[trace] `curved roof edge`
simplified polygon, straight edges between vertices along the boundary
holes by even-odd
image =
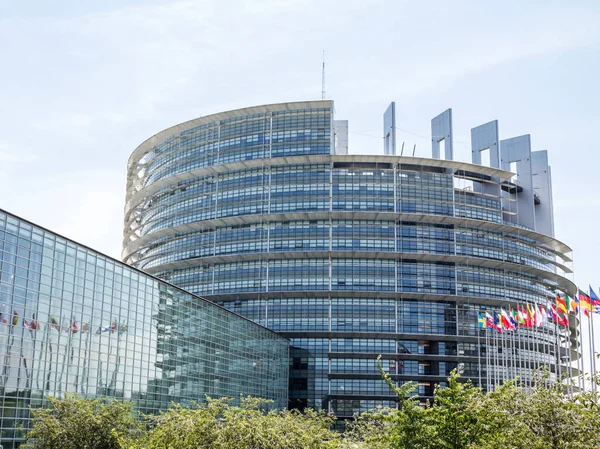
[[[128,168],[137,157],[138,160],[156,145],[168,138],[179,134],[190,129],[209,123],[229,118],[238,117],[255,114],[299,109],[320,108],[324,108],[329,107],[333,109],[333,100],[311,100],[307,101],[300,101],[269,104],[248,107],[220,112],[200,117],[171,126],[157,133],[140,144],[133,152],[128,160]]]
[[[203,167],[172,175],[156,181],[132,193],[131,186],[127,186],[125,212],[126,221],[130,210],[142,201],[143,197],[151,194],[175,182],[197,177],[265,166],[342,162],[353,163],[387,163],[423,166],[456,170],[471,171],[479,174],[497,177],[502,182],[511,178],[515,174],[505,170],[458,161],[430,158],[407,156],[368,154],[351,154],[347,155],[300,155],[269,158],[253,159]],[[138,203],[132,200],[138,196]]]
[[[391,220],[396,219],[404,221],[415,221],[433,223],[449,223],[511,233],[515,233],[531,238],[557,252],[566,253],[573,252],[570,247],[557,239],[535,231],[506,224],[463,217],[455,217],[440,215],[383,212],[335,211],[337,212],[296,212],[272,214],[260,214],[225,217],[191,223],[187,223],[163,229],[146,235],[132,241],[124,240],[124,247],[121,255],[125,259],[142,246],[162,237],[197,231],[207,228],[218,226],[227,226],[265,221],[292,220],[303,220],[326,219],[333,217],[337,219]]]
[[[514,272],[534,275],[542,279],[550,280],[569,293],[576,292],[577,288],[574,282],[562,275],[543,269],[518,263],[471,256],[447,254],[432,254],[399,252],[389,253],[383,252],[351,251],[320,251],[314,250],[312,251],[299,251],[295,252],[287,251],[272,253],[249,253],[211,256],[180,260],[143,269],[144,271],[153,275],[171,270],[201,267],[206,264],[217,264],[221,263],[261,261],[268,260],[309,259],[313,258],[326,259],[323,255],[342,259],[346,258],[351,259],[358,258],[382,260],[409,260],[434,263],[450,263],[470,265],[474,267],[483,268],[501,269]]]

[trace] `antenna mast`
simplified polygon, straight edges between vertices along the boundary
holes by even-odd
[[[322,100],[326,99],[325,98],[325,52],[323,49],[323,53],[322,72]]]

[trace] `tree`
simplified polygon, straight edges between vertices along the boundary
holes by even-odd
[[[362,414],[356,417],[355,423],[349,427],[347,441],[358,444],[362,443],[370,449],[421,449],[429,448],[431,430],[427,422],[426,409],[419,405],[418,397],[413,394],[417,386],[413,381],[396,386],[389,373],[382,368],[380,355],[377,362],[377,366],[383,379],[391,390],[396,394],[398,401],[398,409],[383,407]]]
[[[483,435],[483,424],[481,416],[473,405],[481,401],[483,396],[480,388],[474,387],[470,381],[463,383],[459,382],[460,377],[457,371],[453,370],[448,379],[448,387],[442,387],[438,384],[435,388],[433,405],[426,410],[427,423],[430,429],[430,448],[435,449],[439,448],[466,449],[477,446]]]
[[[341,438],[339,434],[328,429],[333,420],[323,414],[308,410],[303,413],[297,411],[277,410],[265,411],[269,401],[251,398],[241,399],[241,406],[232,406],[227,399],[209,400],[205,403],[187,409],[176,404],[166,412],[156,417],[149,417],[152,423],[152,428],[144,439],[122,439],[122,446],[129,449],[198,449],[336,449],[341,447]]]
[[[518,387],[516,381],[510,381],[485,394],[469,382],[460,382],[458,373],[454,370],[449,377],[447,387],[436,386],[432,403],[421,406],[413,395],[414,384],[405,384],[397,388],[390,377],[378,363],[383,379],[398,397],[399,409],[380,408],[357,417],[356,423],[348,434],[348,441],[374,449],[406,449],[410,448],[451,449],[579,449],[600,447],[600,402],[597,392],[580,392],[574,395],[564,380],[553,380],[547,368],[538,373],[532,387]],[[600,385],[600,377],[596,376],[593,380]]]
[[[471,411],[478,416],[480,433],[477,443],[471,446],[483,449],[521,449],[530,448],[531,438],[528,427],[522,419],[524,404],[527,396],[521,388],[517,387],[514,381],[508,381],[482,396],[470,404]]]
[[[598,410],[589,406],[587,399],[591,397],[597,397],[596,393],[579,395],[572,397],[568,394],[568,385],[562,382],[550,381],[550,372],[546,369],[537,374],[534,389],[523,401],[520,417],[528,429],[528,447],[535,449],[539,448],[564,449],[580,449],[591,448],[600,446]]]
[[[50,408],[32,409],[33,419],[33,425],[27,434],[26,449],[116,449],[120,448],[120,438],[134,438],[143,432],[141,424],[135,416],[131,403],[107,399],[87,399],[78,397],[74,395],[67,395],[61,400],[52,397],[48,398]]]

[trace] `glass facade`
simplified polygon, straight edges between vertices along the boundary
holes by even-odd
[[[250,321],[189,293],[0,210],[0,443],[4,448],[13,447],[23,440],[21,428],[27,429],[30,423],[29,407],[43,407],[47,396],[60,397],[69,391],[85,396],[109,396],[133,401],[137,409],[145,413],[153,413],[168,408],[172,402],[186,403],[203,401],[206,396],[239,398],[242,394],[272,399],[276,408],[287,405],[289,341]]]
[[[252,108],[209,116],[183,125],[198,138],[192,144],[181,129],[164,131],[166,137],[143,143],[130,158],[123,255],[125,261],[183,288],[206,297],[291,339],[290,370],[290,406],[323,408],[343,417],[395,400],[376,369],[375,360],[379,354],[397,382],[417,381],[422,398],[431,397],[434,386],[455,369],[485,388],[503,376],[530,379],[533,368],[547,362],[556,375],[561,369],[556,349],[557,333],[553,327],[519,331],[519,340],[510,347],[477,330],[477,314],[483,310],[527,304],[544,304],[558,291],[573,291],[574,286],[563,274],[569,272],[569,251],[557,240],[511,223],[506,204],[515,201],[515,189],[504,189],[502,174],[470,163],[455,166],[440,160],[390,156],[335,155],[331,138],[332,102],[263,106],[257,116]],[[498,195],[483,194],[476,184],[497,185]],[[269,152],[277,144],[288,148],[285,154]],[[277,119],[277,136],[288,136],[277,141],[270,121]],[[227,148],[229,159],[219,152]],[[210,135],[198,130],[213,129]],[[162,169],[159,182],[155,172]]]

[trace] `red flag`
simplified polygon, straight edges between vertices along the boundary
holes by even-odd
[[[566,313],[568,312],[566,301],[558,296],[556,296],[556,302],[558,311]]]
[[[500,317],[502,325],[506,330],[513,330],[513,327],[507,314],[505,310],[501,309]]]
[[[589,317],[589,313],[592,309],[590,296],[589,296],[581,291],[579,291],[579,299],[580,305],[585,316]]]
[[[561,313],[557,313],[557,321],[559,325],[566,327],[568,327],[568,316],[566,313],[562,318],[560,314]]]

